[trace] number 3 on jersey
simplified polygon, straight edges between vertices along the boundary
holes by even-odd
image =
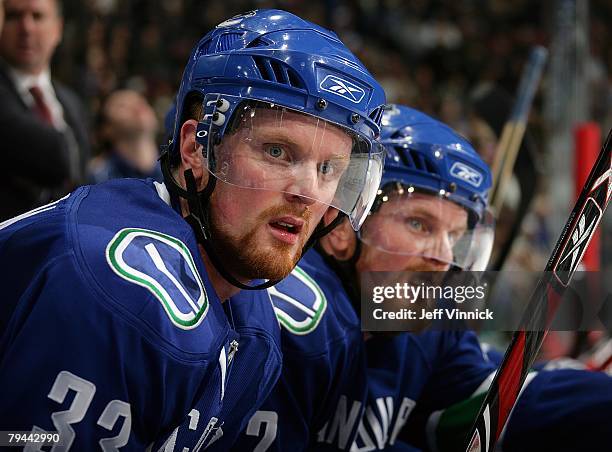
[[[76,393],[68,410],[58,411],[51,414],[52,422],[60,437],[60,442],[52,447],[51,452],[61,452],[69,450],[75,438],[75,432],[72,425],[82,421],[85,416],[97,389],[93,383],[67,371],[60,371],[47,397],[62,405],[70,389]],[[107,430],[111,431],[120,418],[123,418],[123,423],[119,432],[115,437],[100,439],[99,444],[102,451],[117,451],[120,447],[125,446],[128,442],[131,430],[131,413],[129,404],[119,400],[112,400],[105,407],[98,419],[97,424]],[[29,444],[23,449],[27,452],[42,451],[42,444]],[[46,433],[40,427],[34,426],[31,433]]]

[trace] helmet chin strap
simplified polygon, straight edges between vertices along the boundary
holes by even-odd
[[[210,196],[216,184],[216,177],[212,176],[208,178],[207,184],[202,192],[198,192],[194,176],[191,169],[187,169],[184,173],[187,189],[187,198],[189,209],[189,214],[184,218],[194,231],[196,236],[197,242],[203,246],[208,256],[219,273],[227,282],[243,290],[262,290],[274,285],[281,280],[270,280],[264,283],[252,286],[242,283],[229,272],[222,263],[211,242],[210,226],[209,205]]]
[[[198,192],[195,178],[191,169],[184,170],[187,191],[178,185],[172,176],[169,165],[169,157],[166,153],[160,158],[162,172],[169,190],[175,194],[187,200],[190,211],[184,219],[191,227],[195,234],[197,242],[202,245],[211,261],[221,276],[229,283],[243,290],[262,290],[272,286],[281,281],[280,279],[271,280],[254,286],[247,285],[237,280],[225,267],[211,244],[209,205],[210,197],[216,185],[216,176],[209,177],[206,187],[202,191]],[[323,226],[321,221],[302,249],[302,256],[315,244],[318,239],[329,232],[341,222],[345,215],[342,211],[328,226]]]
[[[359,281],[356,264],[361,254],[361,242],[356,236],[356,246],[352,255],[347,260],[339,260],[327,253],[318,242],[315,249],[319,252],[326,262],[336,273],[340,278],[341,282],[353,305],[357,314],[360,315],[360,292]],[[341,219],[335,225],[339,224],[342,219],[339,214],[336,220]],[[330,226],[334,223],[333,221]]]
[[[187,200],[189,209],[189,213],[183,218],[191,227],[196,237],[196,241],[203,246],[208,256],[219,273],[229,283],[243,290],[260,290],[271,286],[279,282],[278,280],[271,280],[255,286],[251,286],[241,283],[226,270],[212,246],[209,224],[210,224],[208,204],[212,193],[216,185],[216,177],[213,176],[209,177],[206,187],[200,192],[198,192],[195,178],[191,169],[184,170],[184,175],[187,187],[187,190],[183,189],[175,180],[171,173],[169,159],[169,153],[167,152],[160,157],[162,173],[168,189],[174,194]]]
[[[323,225],[323,220],[321,220],[313,232],[305,245],[302,250],[302,256],[314,245],[315,245],[320,238],[327,234],[340,224],[344,219],[347,215],[343,212],[339,212],[335,219],[326,226]]]

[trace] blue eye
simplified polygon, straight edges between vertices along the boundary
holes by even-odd
[[[406,220],[406,224],[413,230],[417,232],[424,232],[425,228],[425,225],[419,220],[415,218],[409,218]]]
[[[412,228],[417,229],[421,229],[422,227],[422,223],[415,219],[411,218],[407,220],[407,222]]]
[[[270,145],[266,148],[266,151],[271,157],[275,158],[279,158],[283,155],[284,151],[282,147],[278,145]]]
[[[331,174],[334,170],[334,165],[328,160],[329,161],[325,161],[320,165],[319,170],[322,174],[327,175]]]

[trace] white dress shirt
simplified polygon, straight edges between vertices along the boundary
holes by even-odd
[[[44,101],[51,113],[52,121],[55,128],[61,131],[65,131],[67,127],[62,106],[58,99],[52,84],[49,70],[48,69],[37,75],[26,74],[12,67],[9,68],[10,74],[13,79],[18,92],[24,102],[28,107],[33,108],[35,102],[33,97],[29,90],[34,86],[38,86],[42,92]]]
[[[78,180],[82,178],[81,169],[81,158],[77,142],[74,133],[65,120],[63,108],[57,97],[56,93],[51,82],[50,72],[48,68],[38,75],[28,74],[9,66],[9,72],[14,82],[18,92],[26,105],[30,108],[34,107],[35,101],[29,90],[34,86],[38,86],[42,93],[44,102],[50,110],[53,124],[56,129],[63,133],[68,145],[71,180]]]

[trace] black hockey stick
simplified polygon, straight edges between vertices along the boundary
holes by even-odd
[[[480,451],[485,452],[493,451],[511,411],[518,397],[520,390],[545,338],[560,300],[587,248],[591,238],[603,216],[612,192],[612,129],[601,150],[597,160],[573,209],[527,307],[519,329],[514,334],[501,364],[487,393],[475,422],[466,439],[468,452]]]

